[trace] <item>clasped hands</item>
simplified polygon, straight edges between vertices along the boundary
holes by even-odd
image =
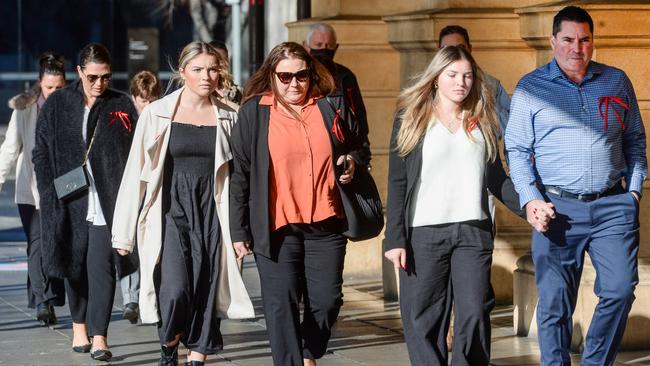
[[[551,202],[546,202],[543,200],[536,199],[530,201],[525,205],[526,215],[527,220],[531,225],[534,229],[541,233],[547,231],[550,221],[556,217],[554,206]]]

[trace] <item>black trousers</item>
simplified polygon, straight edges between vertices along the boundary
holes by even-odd
[[[86,257],[86,271],[79,280],[66,279],[65,283],[72,318],[74,323],[87,323],[89,336],[106,336],[110,319],[115,294],[116,280],[116,255],[112,247],[111,234],[107,226],[95,226],[88,222],[88,249]]]
[[[474,224],[459,223],[411,228],[411,241],[407,246],[407,271],[400,271],[400,307],[406,343],[411,364],[419,366],[435,365],[437,366],[448,365],[448,352],[446,344],[446,336],[449,326],[452,303],[455,303],[454,340],[452,352],[452,365],[487,366],[490,359],[490,342],[491,332],[489,315],[494,306],[494,295],[490,282],[490,274],[493,246],[493,238],[489,222],[482,221]]]
[[[261,282],[262,298],[274,364],[278,366],[303,366],[303,358],[317,359],[322,357],[326,351],[332,328],[337,318],[342,302],[342,276],[347,239],[340,234],[342,225],[339,220],[327,220],[320,223],[310,224],[291,224],[275,231],[272,235],[272,259],[256,254],[256,261]],[[300,319],[299,304],[302,299],[304,310],[302,323]]]
[[[43,267],[42,260],[41,241],[40,218],[40,213],[33,205],[25,204],[18,204],[18,209],[22,225],[26,235],[27,239],[28,273],[27,283],[28,295],[28,307],[33,308],[42,303],[49,303],[53,305],[60,306],[64,305],[65,301],[65,291],[63,281],[59,279],[48,277]]]

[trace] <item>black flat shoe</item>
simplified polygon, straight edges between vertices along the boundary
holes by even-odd
[[[129,303],[125,305],[123,312],[123,318],[129,320],[130,324],[135,324],[138,322],[139,312],[139,307],[137,303]]]
[[[41,326],[55,325],[57,323],[57,319],[54,311],[54,307],[50,304],[45,302],[37,305],[37,312],[36,316],[37,320],[41,323]]]
[[[86,353],[90,352],[91,348],[92,345],[89,343],[84,345],[78,346],[73,346],[72,349],[74,352],[79,353]]]
[[[112,353],[107,349],[100,349],[90,353],[90,355],[93,360],[102,361],[109,361],[112,357]]]
[[[161,348],[161,357],[159,362],[159,366],[178,366],[178,344],[172,347],[168,347],[163,345]]]
[[[191,361],[189,361],[185,362],[185,366],[203,366],[204,364],[204,362],[193,360]]]

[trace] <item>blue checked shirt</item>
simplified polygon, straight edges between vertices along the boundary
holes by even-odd
[[[564,190],[577,194],[601,193],[612,187],[624,176],[628,191],[642,192],[642,185],[647,173],[646,146],[645,131],[632,84],[623,71],[591,61],[582,84],[578,85],[564,75],[554,59],[548,64],[524,76],[519,82],[513,95],[505,138],[506,149],[509,159],[510,173],[522,207],[528,202],[535,199],[544,199],[537,184],[557,186]],[[606,128],[604,97],[610,97]],[[619,97],[621,103],[614,101],[611,97]],[[626,104],[629,108],[625,109],[620,103]]]

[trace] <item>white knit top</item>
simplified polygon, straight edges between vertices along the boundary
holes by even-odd
[[[488,218],[482,207],[482,198],[484,194],[484,175],[486,164],[486,145],[482,134],[478,128],[474,128],[471,132],[473,141],[462,128],[452,134],[440,121],[430,127],[424,137],[422,152],[422,167],[419,179],[416,183],[411,215],[412,227],[459,222],[471,220],[482,220]]]

